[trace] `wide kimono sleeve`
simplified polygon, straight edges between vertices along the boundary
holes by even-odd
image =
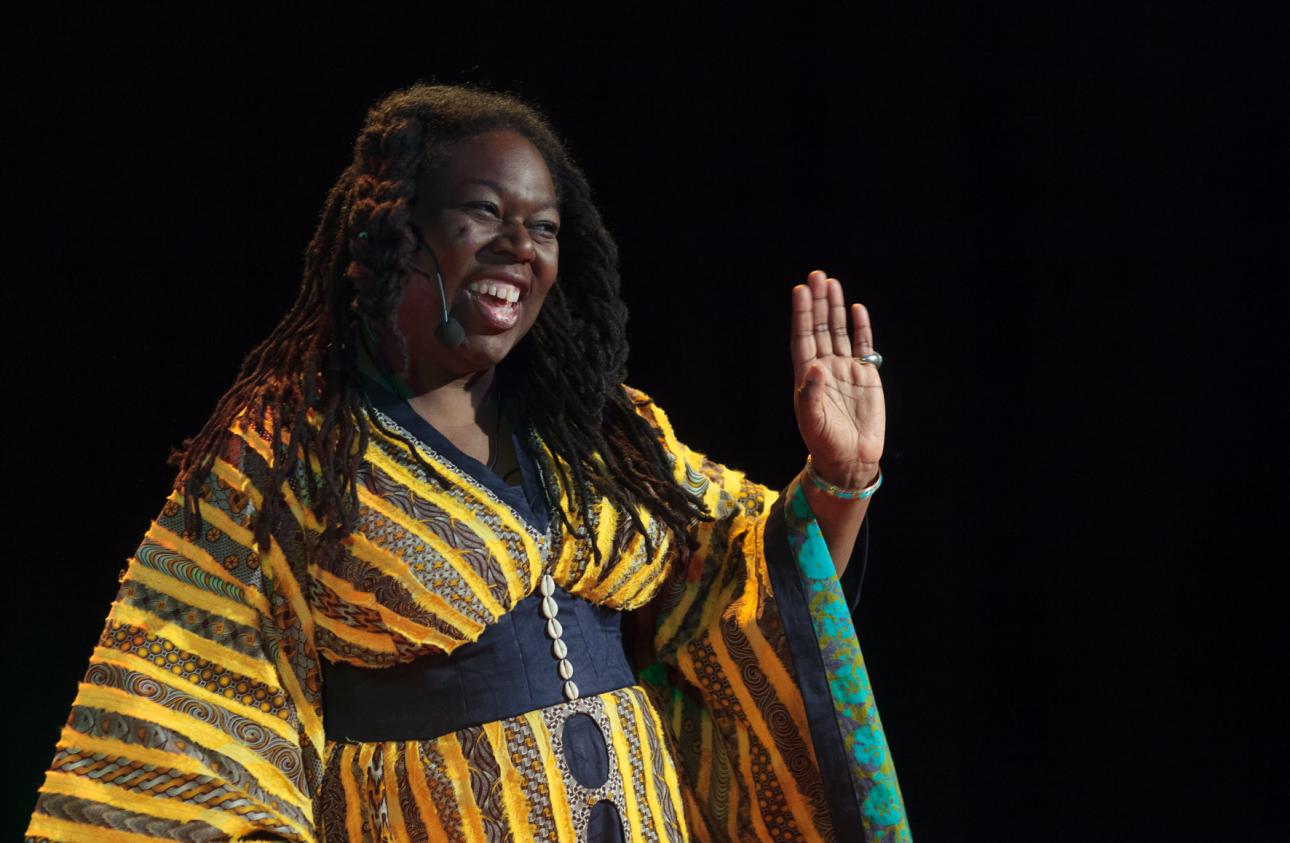
[[[630,391],[638,410],[657,430],[674,463],[676,478],[704,500],[713,520],[697,523],[693,537],[697,547],[684,567],[673,572],[650,608],[657,615],[654,651],[657,661],[640,672],[671,738],[682,776],[687,815],[698,840],[837,840],[906,841],[910,839],[903,803],[850,615],[829,551],[802,491],[793,484],[782,497],[678,443],[667,418],[644,394]]]
[[[200,535],[185,535],[182,493],[172,493],[130,561],[59,740],[27,831],[28,840],[133,842],[160,839],[205,841],[252,839],[315,840],[313,797],[320,777],[323,748],[318,665],[306,606],[295,571],[306,533],[301,523],[304,511],[293,495],[274,529],[270,553],[260,555],[251,533],[260,503],[269,452],[261,431],[236,429],[202,490],[199,506],[203,521]]]

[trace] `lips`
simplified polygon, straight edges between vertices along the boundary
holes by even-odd
[[[520,301],[523,291],[521,284],[506,280],[485,278],[472,281],[466,285],[466,291],[469,299],[488,325],[500,330],[505,330],[514,326],[518,321],[521,306]]]

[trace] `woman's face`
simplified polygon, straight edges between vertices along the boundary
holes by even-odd
[[[532,326],[557,276],[559,216],[555,186],[541,154],[526,138],[510,130],[497,130],[458,142],[445,163],[419,178],[412,222],[438,259],[449,312],[464,328],[465,343],[452,349],[434,335],[443,318],[435,277],[435,261],[420,245],[412,260],[413,267],[397,316],[397,324],[407,340],[410,366],[406,379],[415,391],[430,389],[452,379],[487,370],[501,362]]]

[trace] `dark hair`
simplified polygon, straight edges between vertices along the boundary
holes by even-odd
[[[273,460],[254,537],[262,554],[268,552],[270,527],[282,505],[283,482],[316,458],[318,470],[303,471],[310,505],[324,528],[324,544],[354,530],[357,510],[357,475],[368,440],[364,414],[377,420],[359,380],[357,352],[363,320],[386,325],[407,347],[395,323],[415,245],[409,226],[419,174],[445,160],[456,142],[493,130],[513,130],[528,139],[543,156],[555,184],[561,218],[559,276],[530,331],[497,370],[507,397],[517,399],[543,443],[559,458],[557,470],[571,506],[590,524],[590,491],[608,498],[630,515],[632,527],[652,545],[636,509],[641,505],[673,532],[673,545],[682,549],[688,524],[705,515],[702,503],[673,480],[670,463],[653,430],[636,412],[622,387],[628,354],[615,244],[591,199],[588,183],[542,115],[515,97],[469,87],[418,84],[385,96],[370,109],[355,144],[353,158],[327,196],[319,224],[307,250],[299,296],[267,338],[247,354],[237,378],[200,432],[170,458],[179,468],[176,486],[184,491],[188,530],[198,532],[202,523],[196,501],[238,413],[271,418]],[[559,494],[548,488],[553,506],[559,508]]]

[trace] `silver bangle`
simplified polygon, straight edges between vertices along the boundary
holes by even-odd
[[[864,500],[872,496],[882,484],[883,476],[880,468],[877,478],[866,487],[857,489],[848,489],[834,485],[823,478],[816,472],[810,455],[808,455],[805,468],[806,476],[816,488],[828,495],[843,500]]]

